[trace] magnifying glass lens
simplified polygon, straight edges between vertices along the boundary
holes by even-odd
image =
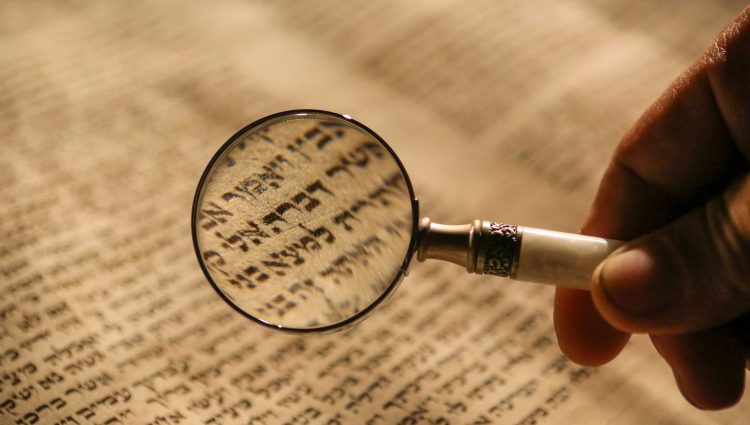
[[[267,117],[241,130],[222,147],[209,164],[200,182],[193,208],[193,231],[196,251],[207,278],[223,298],[243,314],[266,325],[293,331],[331,330],[355,322],[392,292],[400,281],[413,249],[417,216],[412,187],[401,163],[388,146],[372,131],[345,116],[321,111],[292,111]]]

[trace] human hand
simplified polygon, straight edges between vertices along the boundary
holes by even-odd
[[[582,232],[591,235],[632,241],[604,261],[594,273],[591,292],[558,288],[555,300],[555,327],[561,349],[573,361],[586,365],[602,365],[617,356],[633,333],[648,333],[657,351],[672,368],[677,385],[687,400],[701,409],[721,409],[735,404],[742,397],[750,331],[750,251],[750,31],[750,6],[731,22],[702,57],[673,83],[623,138],[605,174]]]

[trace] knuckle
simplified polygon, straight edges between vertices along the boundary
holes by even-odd
[[[745,9],[726,26],[706,52],[702,59],[703,65],[710,69],[730,66],[738,60],[747,60],[748,53],[748,48],[750,48],[750,6]]]
[[[745,177],[728,190],[708,204],[703,217],[708,233],[708,238],[717,257],[717,264],[712,265],[716,268],[711,272],[725,281],[725,287],[730,291],[728,295],[734,297],[739,296],[750,304],[750,178]]]

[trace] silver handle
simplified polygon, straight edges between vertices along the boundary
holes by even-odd
[[[524,281],[588,290],[593,272],[599,263],[624,242],[615,240],[493,222],[476,220],[471,224],[459,225],[446,225],[435,223],[425,217],[420,221],[417,254],[418,260],[437,259],[465,266],[469,273],[488,274]]]

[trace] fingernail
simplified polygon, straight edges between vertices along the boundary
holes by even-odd
[[[664,260],[662,247],[651,245],[635,247],[606,259],[599,270],[598,283],[606,297],[614,307],[625,313],[636,316],[643,315],[663,309],[676,300],[679,296],[678,289],[671,278],[660,278],[659,268],[664,265],[659,262]]]

